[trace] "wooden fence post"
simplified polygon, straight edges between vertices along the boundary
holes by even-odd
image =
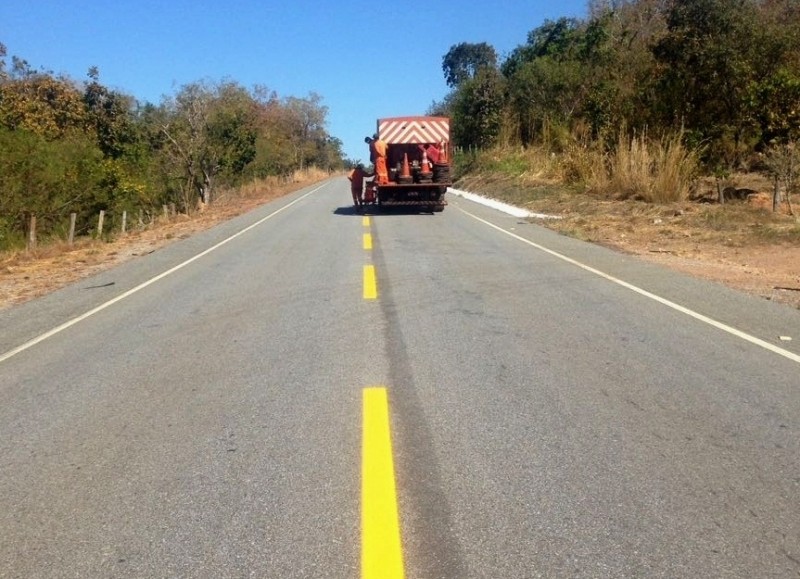
[[[169,210],[167,205],[165,203],[162,208],[163,210],[163,215],[165,220],[168,221],[169,221]]]
[[[77,214],[73,212],[70,215],[70,223],[68,237],[68,245],[72,246],[74,242],[75,229],[76,225],[76,220]]]
[[[127,211],[123,211],[122,216],[121,231],[122,235],[126,235],[127,217]]]
[[[775,179],[773,197],[772,204],[772,208],[773,214],[779,210],[780,198],[780,191],[779,178],[776,174]]]
[[[37,241],[36,234],[36,217],[33,213],[30,218],[29,234],[28,245],[28,251],[35,250]]]
[[[98,222],[97,235],[97,239],[100,239],[102,237],[103,231],[104,220],[105,212],[104,210],[100,210]]]

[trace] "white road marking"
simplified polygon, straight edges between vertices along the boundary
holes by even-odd
[[[146,281],[110,300],[44,333],[5,353],[0,356],[1,363],[18,354],[67,329],[103,310],[125,299],[158,281],[172,274],[199,259],[211,253],[224,245],[256,227],[319,190],[326,185],[321,185],[254,223],[198,254],[162,273]]]
[[[463,213],[484,224],[550,255],[587,271],[668,307],[737,337],[800,364],[800,356],[794,353],[784,349],[685,307],[594,268],[508,231],[461,208],[457,207]]]

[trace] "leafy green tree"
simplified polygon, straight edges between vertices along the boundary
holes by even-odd
[[[785,143],[800,140],[800,74],[783,68],[775,74],[754,85],[753,89],[752,100],[754,115],[761,131],[761,138],[763,143]]]
[[[34,72],[25,61],[14,57],[14,66],[11,74],[0,82],[0,126],[12,129],[23,129],[51,139],[57,139],[76,129],[84,130],[86,116],[81,93],[75,84],[67,78],[56,77],[49,73]]]
[[[164,149],[169,158],[167,165],[178,183],[183,207],[190,212],[192,208],[192,199],[196,193],[206,203],[212,203],[217,177],[235,178],[255,156],[256,129],[255,125],[256,113],[253,100],[247,91],[237,84],[230,82],[215,84],[204,82],[196,82],[183,86],[176,96],[163,104],[165,112],[161,131],[166,139]]]
[[[505,107],[505,80],[496,69],[486,68],[480,70],[474,78],[464,81],[455,92],[453,99],[453,136],[455,143],[463,147],[473,146],[488,147],[496,143],[502,127]]]
[[[51,140],[27,130],[10,130],[0,127],[0,190],[4,191],[0,198],[0,247],[9,247],[23,239],[30,215],[36,215],[38,228],[42,234],[50,233],[62,226],[70,212],[79,213],[79,226],[85,226],[96,208],[95,200],[102,195],[102,155],[90,137],[80,132],[74,132],[57,141]]]
[[[132,97],[109,89],[99,83],[99,72],[96,67],[92,67],[88,74],[90,81],[84,88],[83,100],[86,108],[87,120],[90,127],[96,135],[99,147],[108,158],[119,158],[124,154],[126,148],[135,144],[137,136],[131,112],[135,103]]]
[[[491,45],[485,43],[462,43],[452,46],[441,62],[447,85],[453,88],[458,87],[468,80],[475,78],[482,69],[497,69],[497,55],[495,50]]]
[[[330,171],[339,170],[344,168],[343,155],[343,144],[341,140],[335,137],[327,136],[317,141],[317,151],[315,155],[316,163],[320,168]]]
[[[204,176],[207,185],[210,185],[210,177],[216,174],[225,179],[228,184],[235,184],[246,167],[255,157],[256,123],[256,106],[249,92],[238,84],[229,82],[220,85],[208,121],[208,146],[203,158]]]
[[[515,48],[502,64],[501,69],[504,75],[508,78],[512,77],[521,66],[542,57],[550,57],[559,62],[574,57],[578,39],[580,35],[581,22],[574,18],[561,18],[555,21],[545,20],[544,24],[528,33],[527,43]]]
[[[520,135],[523,144],[530,144],[541,132],[544,125],[550,123],[568,126],[574,115],[579,112],[585,93],[584,81],[586,69],[577,61],[560,62],[549,56],[545,56],[522,64],[509,82],[509,94],[512,105],[517,117]]]
[[[752,125],[748,106],[749,87],[758,76],[762,37],[759,33],[756,0],[673,0],[667,15],[667,34],[654,46],[654,54],[662,68],[660,81],[663,122],[676,126],[682,124],[703,139],[710,139],[714,144],[710,151],[715,152],[721,162],[733,164],[742,152],[742,146]]]
[[[325,127],[328,108],[322,104],[322,97],[316,93],[311,92],[307,98],[287,97],[283,103],[285,113],[282,118],[284,122],[283,129],[287,132],[290,144],[294,153],[294,162],[299,170],[316,162],[317,144],[327,137]]]

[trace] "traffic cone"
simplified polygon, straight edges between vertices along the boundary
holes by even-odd
[[[427,156],[427,153],[424,149],[423,152],[422,159],[419,172],[417,176],[420,183],[427,183],[431,182],[433,175],[432,171],[432,167],[429,160]]]
[[[401,177],[406,178],[410,178],[411,176],[408,159],[408,157],[407,152],[404,156],[401,173]]]
[[[429,161],[427,156],[427,152],[423,151],[421,164],[420,167],[420,173],[429,173],[431,170]]]
[[[441,163],[447,163],[447,143],[443,140],[440,145],[439,158],[438,162]]]
[[[397,182],[400,184],[408,184],[413,182],[413,177],[409,165],[407,152],[404,156],[400,174],[397,178]]]

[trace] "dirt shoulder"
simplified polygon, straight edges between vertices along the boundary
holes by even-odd
[[[667,206],[656,206],[638,202],[600,199],[586,194],[562,190],[550,184],[522,184],[494,179],[472,179],[459,182],[459,188],[497,198],[535,212],[561,216],[559,220],[540,220],[541,224],[565,234],[597,243],[688,274],[713,281],[800,309],[800,225],[794,216],[788,215],[785,206],[778,215],[771,212],[771,198],[764,190],[744,201],[723,205],[711,202],[707,190],[698,200]],[[179,216],[118,238],[111,242],[83,241],[72,247],[56,243],[33,251],[0,255],[0,310],[45,294],[127,260],[150,253],[161,247],[236,216],[309,183],[295,183],[281,190],[265,191],[221,202],[214,207],[191,217]]]

